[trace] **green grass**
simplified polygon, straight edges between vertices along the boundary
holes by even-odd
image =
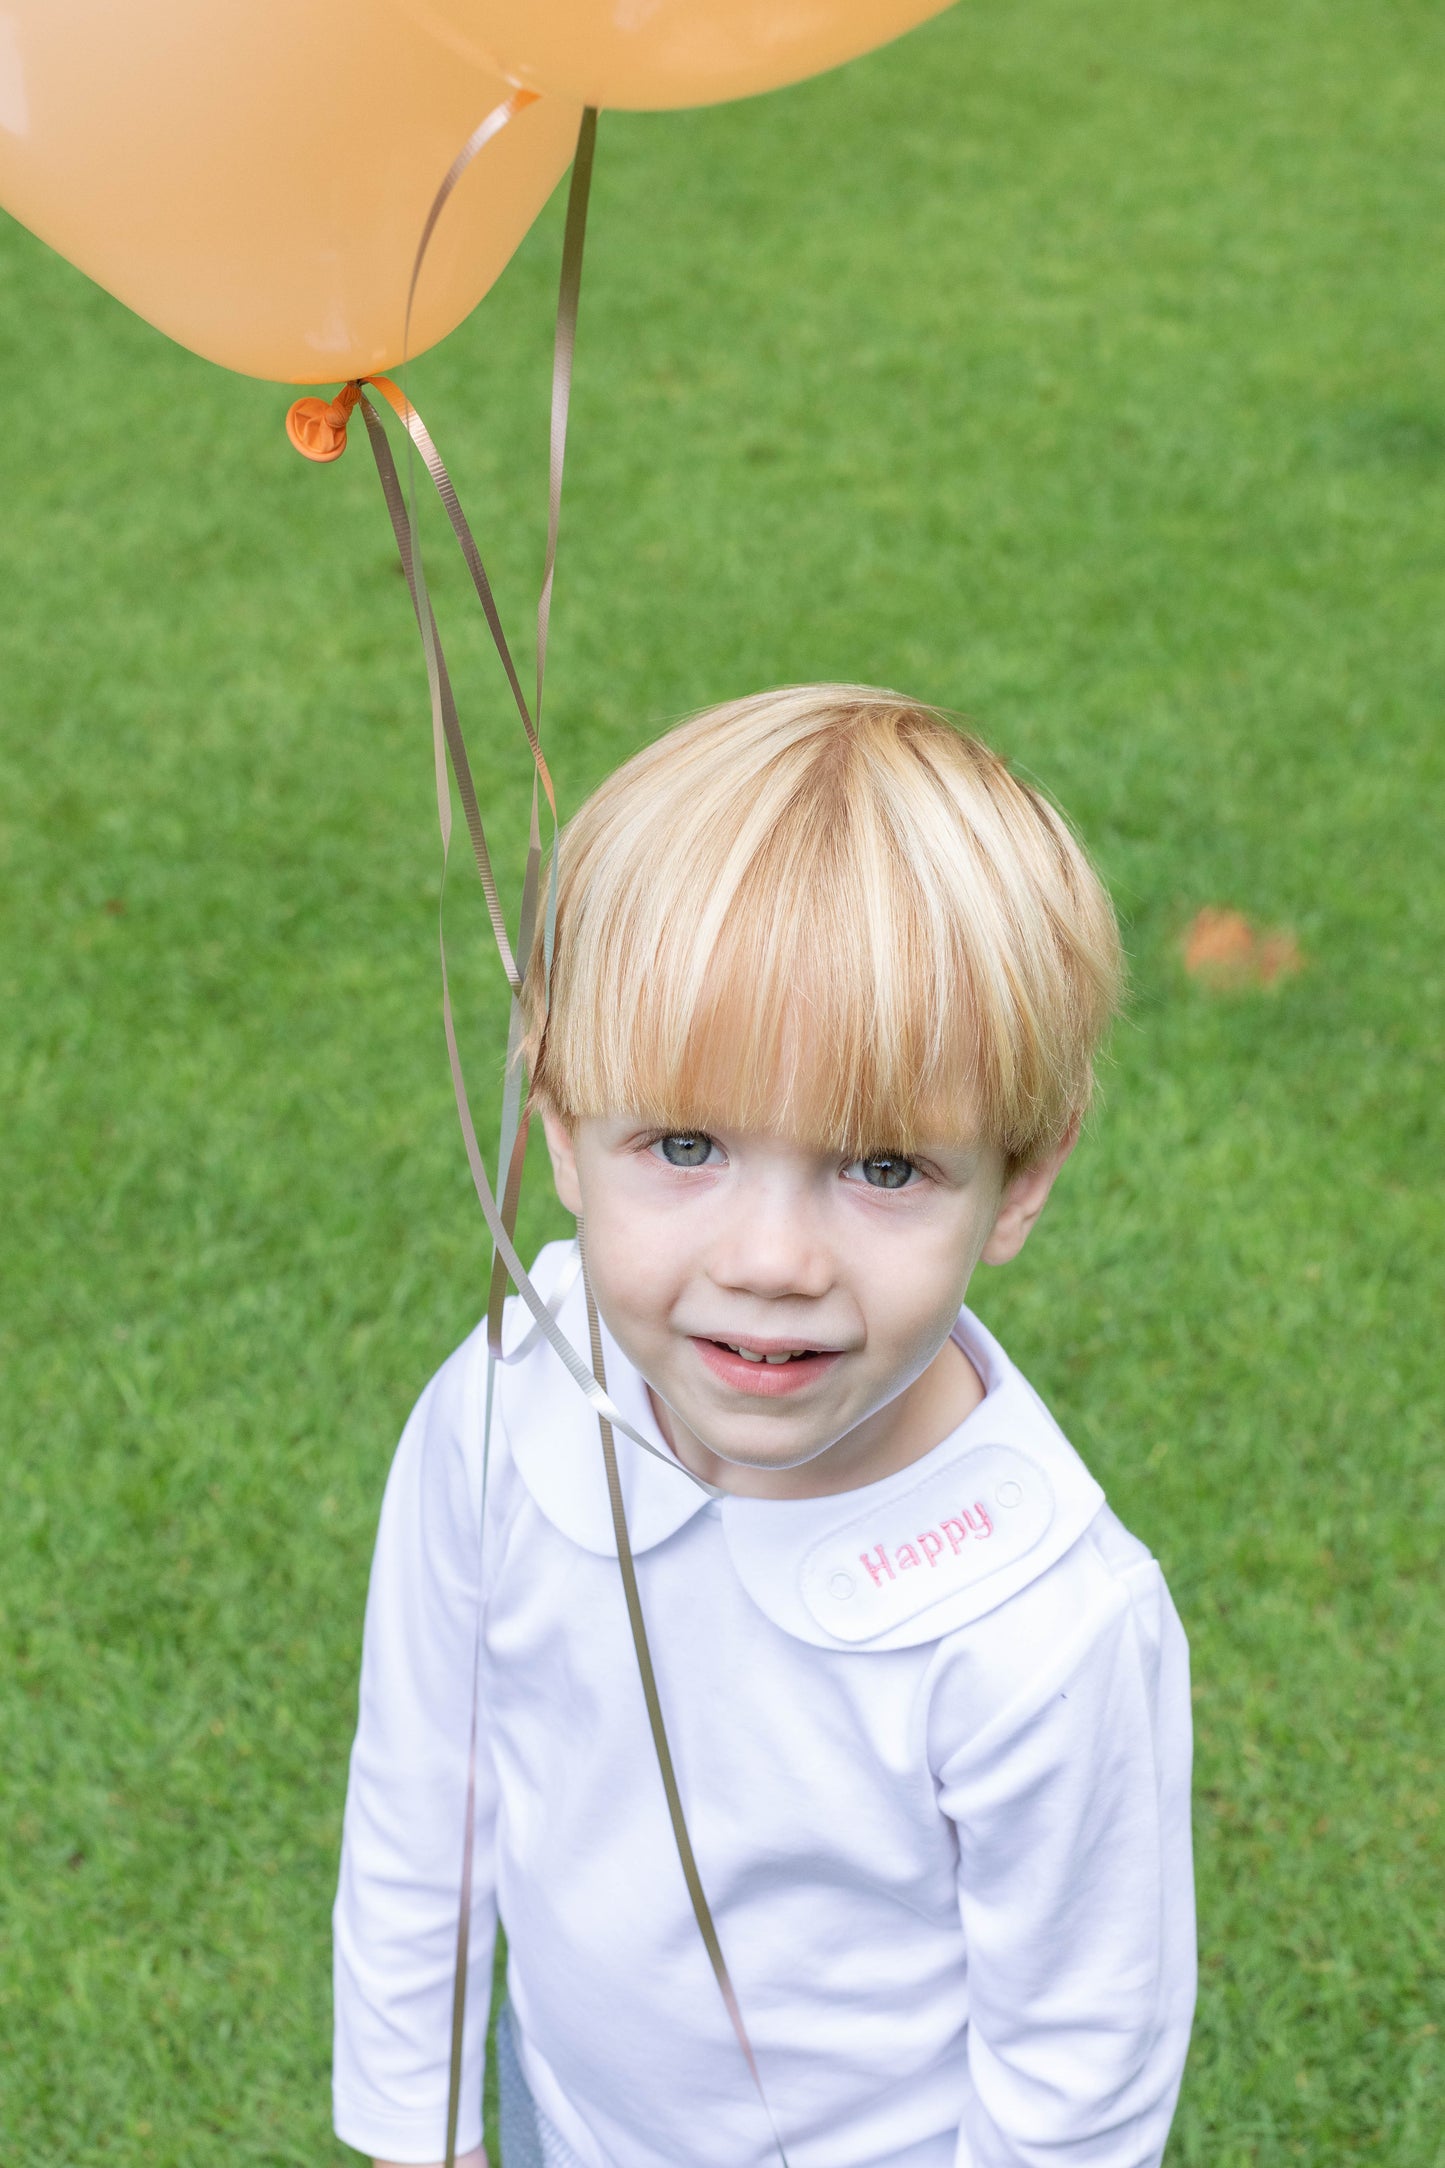
[[[1445,20],[1426,0],[1045,1],[994,10],[968,1],[894,49],[790,94],[712,113],[603,120],[554,643],[549,736],[567,806],[666,720],[711,698],[810,675],[886,681],[963,709],[1071,810],[1120,899],[1135,982],[1098,1118],[1027,1258],[976,1293],[1169,1573],[1193,1640],[1197,1682],[1202,2004],[1171,2168],[1440,2164],[1440,1389],[1445,413],[1439,261]],[[0,348],[6,369],[0,804],[3,1151],[0,1658],[0,2158],[8,2168],[328,2162],[329,1921],[369,1545],[390,1449],[413,1394],[481,1307],[486,1251],[456,1131],[438,1022],[431,761],[419,656],[365,448],[329,471],[303,467],[281,437],[286,392],[226,377],[166,344],[13,226],[0,233]],[[554,203],[495,294],[412,378],[522,628],[541,556],[547,366],[561,207]],[[432,549],[489,805],[515,871],[527,776],[497,677],[438,544]],[[1180,969],[1180,931],[1208,903],[1295,931],[1308,967],[1268,993],[1210,994]],[[478,1107],[492,1110],[503,1010],[461,857],[449,916]],[[524,1210],[524,1249],[559,1227],[540,1172]]]

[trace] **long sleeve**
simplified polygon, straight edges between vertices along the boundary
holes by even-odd
[[[958,1833],[960,1907],[969,1981],[968,2088],[957,2159],[979,2168],[1159,2168],[1180,2083],[1194,2000],[1195,1956],[1189,1809],[1190,1729],[1187,1645],[1156,1565],[1106,1512],[1089,1538],[1088,1571],[1057,1574],[1059,1602],[1036,1604],[1014,1676],[1025,1683],[941,1766],[941,1800]]]
[[[351,1762],[334,1930],[334,2110],[337,2135],[361,2151],[399,2161],[438,2161],[443,2155],[479,1592],[478,1348],[469,1341],[428,1386],[406,1426],[386,1490],[367,1605],[358,1730]],[[481,2143],[482,2066],[495,1927],[495,1783],[483,1724],[478,1735],[470,1963],[458,2149]]]

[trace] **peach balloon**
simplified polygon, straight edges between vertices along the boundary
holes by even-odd
[[[389,0],[7,0],[0,12],[0,205],[144,318],[208,359],[261,378],[317,383],[375,373],[401,360],[406,295],[418,240],[436,190],[472,129],[510,90],[464,33],[470,0],[427,0],[420,9]],[[577,138],[579,103],[543,97],[521,111],[478,153],[441,217],[427,254],[413,315],[410,350],[419,353],[459,324],[498,276],[566,167]]]
[[[942,10],[949,0],[473,0],[467,12],[480,48],[518,85],[611,108],[657,109],[713,103],[761,92],[819,73],[894,38]]]

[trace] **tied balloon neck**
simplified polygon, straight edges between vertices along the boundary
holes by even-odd
[[[332,400],[315,395],[304,397],[293,404],[286,415],[286,431],[293,448],[306,458],[316,463],[329,463],[339,458],[346,449],[348,424],[359,400],[365,379],[355,379],[344,384]]]

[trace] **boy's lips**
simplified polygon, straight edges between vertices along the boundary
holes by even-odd
[[[843,1350],[800,1348],[797,1343],[765,1339],[734,1344],[694,1335],[692,1342],[712,1376],[732,1388],[758,1397],[775,1397],[797,1392],[817,1380],[837,1363]],[[739,1344],[749,1349],[747,1356],[736,1351]]]

